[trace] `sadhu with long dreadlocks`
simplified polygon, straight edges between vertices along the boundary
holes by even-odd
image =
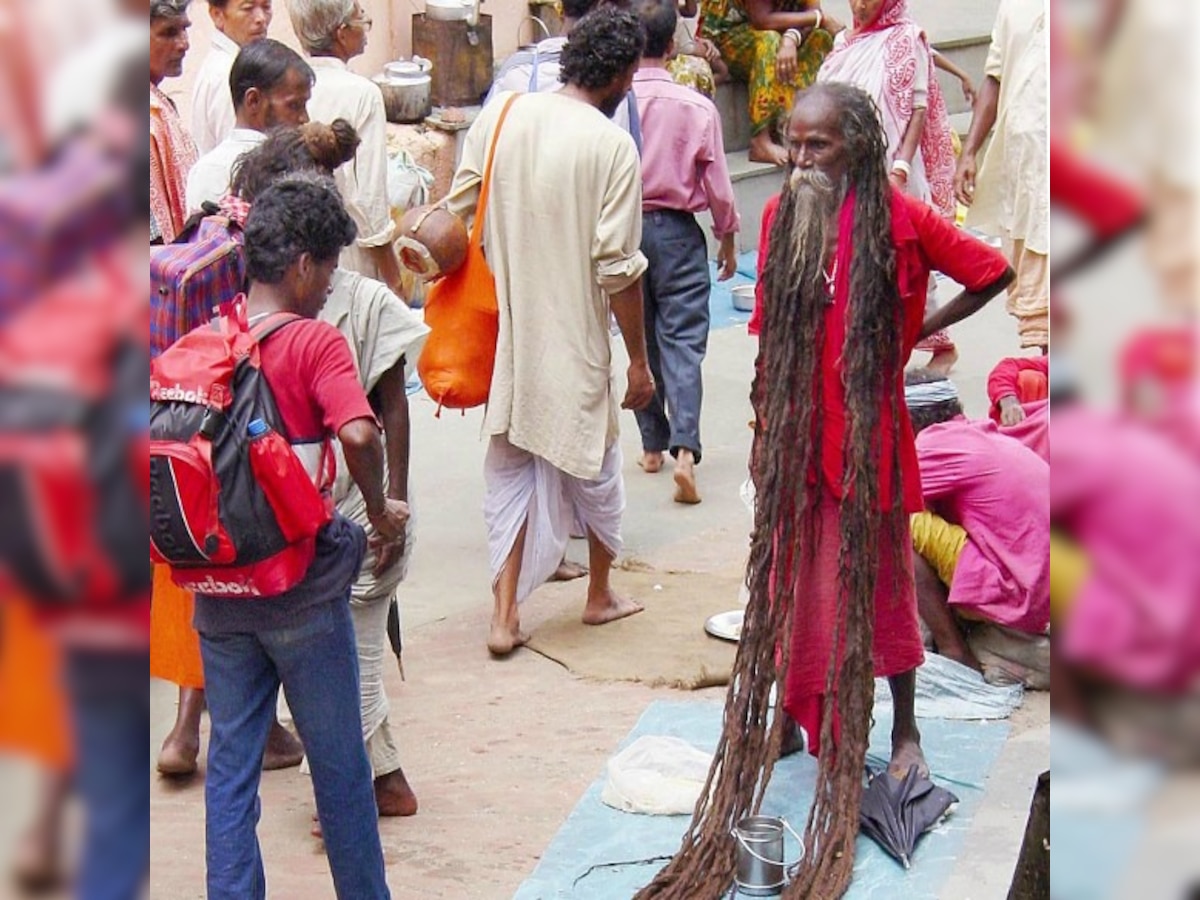
[[[914,715],[915,669],[923,660],[910,555],[908,513],[923,508],[913,434],[904,402],[902,370],[917,340],[977,312],[1014,277],[1004,257],[889,185],[886,141],[872,100],[857,87],[823,83],[800,94],[788,122],[789,175],[785,189],[764,212],[763,293],[752,324],[761,332],[753,399],[758,420],[751,466],[759,500],[747,579],[751,592],[713,769],[680,853],[637,897],[713,900],[727,891],[737,859],[731,831],[742,817],[758,810],[777,757],[797,746],[799,728],[819,761],[816,795],[805,831],[806,855],[784,898],[836,898],[850,885],[875,676],[888,676],[895,709],[889,772],[900,777],[912,766],[927,770]],[[955,299],[924,319],[927,280],[937,269],[966,287]],[[771,715],[771,690],[782,682],[785,715]]]

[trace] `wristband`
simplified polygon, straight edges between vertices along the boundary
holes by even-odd
[[[792,38],[797,48],[802,45],[802,36],[799,30],[794,28],[790,28],[785,31],[782,38]]]
[[[891,172],[896,173],[901,173],[905,176],[906,181],[910,179],[912,172],[911,164],[904,160],[898,158],[892,162]]]
[[[820,29],[822,26],[823,18],[823,14],[822,9],[818,8],[814,10],[816,17],[815,23],[813,27],[815,29]]]

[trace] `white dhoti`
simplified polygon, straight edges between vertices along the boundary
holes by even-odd
[[[625,502],[620,445],[615,441],[606,449],[599,477],[589,481],[566,474],[545,459],[514,446],[504,436],[494,435],[490,441],[484,466],[485,484],[484,515],[487,528],[493,587],[512,550],[523,525],[527,528],[516,599],[520,603],[553,575],[562,560],[575,523],[594,535],[614,558],[622,547],[620,528]]]

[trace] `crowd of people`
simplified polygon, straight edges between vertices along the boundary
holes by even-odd
[[[507,60],[466,138],[446,207],[469,223],[490,178],[482,235],[499,302],[497,353],[483,425],[485,504],[494,606],[486,649],[503,658],[527,643],[520,604],[547,579],[587,575],[582,622],[600,626],[643,610],[611,582],[625,508],[620,410],[631,410],[641,439],[640,471],[653,476],[673,457],[673,499],[700,504],[701,418],[711,279],[702,214],[711,214],[719,279],[734,276],[741,227],[711,84],[730,76],[750,82],[751,157],[783,167],[783,191],[768,203],[760,226],[758,300],[750,330],[761,339],[752,396],[757,422],[750,467],[760,500],[750,566],[751,606],[771,600],[773,630],[760,646],[786,660],[781,749],[826,753],[864,738],[830,667],[887,676],[896,702],[890,773],[927,769],[913,712],[915,672],[927,647],[980,669],[964,634],[981,619],[1038,636],[1048,628],[1045,407],[1026,373],[1047,375],[1041,360],[1016,357],[995,373],[991,421],[966,421],[949,375],[958,354],[946,331],[1017,281],[1021,345],[1045,349],[1048,280],[1032,210],[984,200],[1045,174],[1027,171],[1036,44],[1021,0],[1005,0],[967,143],[958,161],[934,67],[949,68],[900,0],[855,0],[847,26],[812,2],[701,0],[699,34],[682,29],[674,0],[565,0],[565,32]],[[203,217],[219,217],[241,246],[247,283],[239,301],[252,326],[289,312],[299,319],[261,339],[261,367],[294,450],[337,506],[302,580],[284,593],[248,602],[178,588],[167,565],[155,567],[151,672],[180,686],[178,718],[157,759],[166,777],[196,771],[203,709],[212,719],[205,779],[208,896],[266,896],[256,829],[260,770],[307,763],[316,799],[314,834],[322,835],[339,897],[389,897],[375,816],[414,816],[419,805],[401,764],[383,686],[388,620],[414,548],[407,380],[429,329],[403,299],[386,186],[385,114],[378,88],[346,67],[364,48],[372,22],[357,0],[290,0],[287,5],[303,54],[267,36],[271,2],[208,2],[217,35],[195,83],[189,129],[161,83],[180,74],[188,48],[189,0],[150,3],[150,241],[165,248],[190,237]],[[957,198],[1004,233],[1007,257],[954,224]],[[570,537],[587,539],[587,569],[563,566]],[[623,394],[614,388],[614,334],[629,358]],[[935,271],[965,288],[941,306]],[[928,369],[903,374],[915,348],[931,351]],[[974,158],[993,125],[998,136],[976,176]],[[327,452],[336,457],[337,480],[324,486],[319,470]],[[814,853],[809,878],[840,878]]]

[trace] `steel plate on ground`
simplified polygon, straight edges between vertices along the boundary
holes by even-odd
[[[705,623],[705,630],[708,634],[721,639],[735,642],[739,641],[744,619],[744,609],[738,609],[711,616]]]

